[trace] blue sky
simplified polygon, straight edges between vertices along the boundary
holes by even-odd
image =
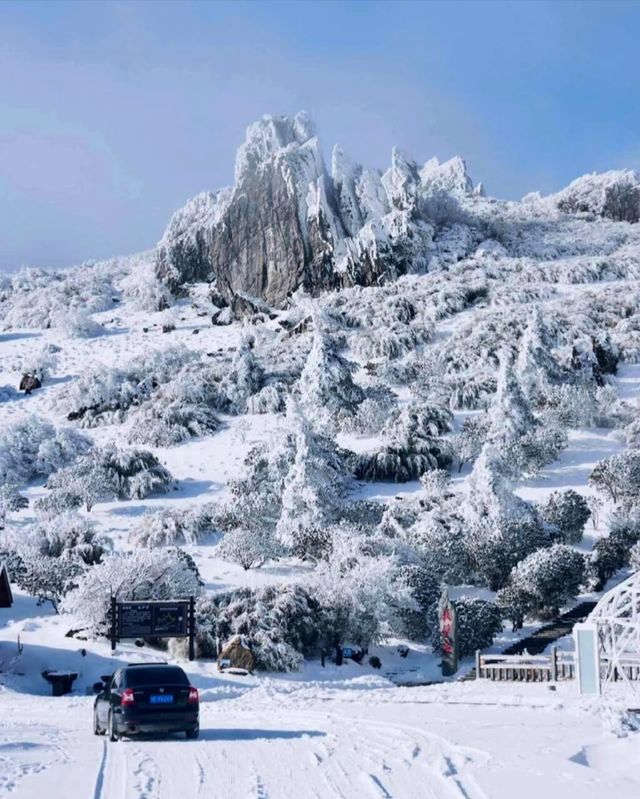
[[[640,2],[481,2],[313,2],[105,2],[5,1],[0,3],[0,268],[13,269],[21,265],[53,267],[150,248],[159,238],[172,212],[198,191],[217,188],[232,182],[234,154],[248,124],[263,114],[308,111],[316,121],[326,154],[336,141],[365,164],[386,168],[394,143],[421,162],[431,156],[463,155],[475,180],[483,180],[490,195],[514,198],[532,190],[554,191],[582,173],[626,166],[640,168],[640,74],[637,51],[640,28]]]

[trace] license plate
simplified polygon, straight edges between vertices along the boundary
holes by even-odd
[[[148,698],[151,704],[168,704],[173,703],[174,699],[173,695],[168,695],[164,694],[162,695],[152,695]]]

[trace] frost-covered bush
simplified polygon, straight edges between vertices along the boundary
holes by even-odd
[[[104,555],[112,549],[112,541],[106,537],[97,535],[94,523],[76,513],[68,512],[49,520],[33,525],[26,530],[17,547],[19,551],[24,546],[43,556],[73,560],[89,565],[99,563]]]
[[[640,497],[640,450],[628,450],[600,461],[593,470],[589,478],[589,483],[602,493],[615,504],[620,506],[624,512],[637,505]]]
[[[632,550],[640,540],[640,519],[635,513],[634,515],[613,517],[608,536],[598,538],[594,546],[589,563],[588,569],[591,586],[595,592],[603,590],[607,581],[621,569],[629,565]]]
[[[178,549],[158,550],[135,550],[131,553],[117,552],[104,557],[100,563],[82,574],[78,581],[77,587],[67,594],[61,609],[76,616],[95,637],[107,633],[107,616],[112,596],[119,601],[183,599],[200,595],[202,585],[197,569],[189,555]]]
[[[141,499],[151,494],[168,491],[174,483],[173,477],[151,452],[134,448],[126,449],[111,444],[105,447],[92,450],[68,467],[57,471],[47,480],[46,487],[80,497],[89,511],[96,502],[112,499]]]
[[[60,330],[63,335],[69,338],[92,338],[101,335],[105,332],[105,328],[94,319],[86,309],[75,309],[61,311],[58,316],[54,318],[54,322],[53,326]]]
[[[611,171],[600,174],[586,175],[575,180],[567,187],[555,196],[556,205],[563,211],[570,213],[579,213],[608,218],[617,221],[638,222],[640,218],[640,182],[637,174],[629,170]]]
[[[451,429],[453,416],[448,408],[434,403],[410,404],[401,409],[382,432],[385,443],[383,449],[373,454],[361,454],[354,457],[354,474],[357,479],[402,482],[417,479],[427,470],[447,467],[452,461],[452,449],[449,442],[440,435]]]
[[[390,390],[381,385],[365,389],[365,397],[358,407],[355,415],[349,424],[345,424],[345,429],[366,436],[376,435],[386,426],[392,413],[397,406],[397,396]]]
[[[5,427],[0,433],[0,480],[12,483],[25,483],[39,476],[46,476],[66,465],[88,451],[91,446],[90,440],[76,430],[69,428],[57,428],[37,416],[31,416],[13,425]]]
[[[152,312],[162,311],[169,307],[173,301],[171,293],[165,283],[159,280],[155,272],[154,264],[151,260],[144,264],[135,264],[128,275],[121,281],[120,286],[124,293],[125,298],[129,301],[135,310]]]
[[[478,414],[480,415],[469,416],[465,418],[460,432],[455,437],[453,446],[456,457],[458,461],[459,471],[468,463],[472,463],[479,456],[486,441],[491,424],[489,417],[485,414]]]
[[[265,386],[256,393],[248,397],[246,403],[246,412],[252,414],[282,413],[286,407],[286,401],[290,393],[288,386],[282,382],[277,382]]]
[[[187,404],[161,396],[146,401],[143,405],[133,411],[130,416],[132,424],[129,433],[129,442],[135,444],[143,444],[158,447],[168,447],[176,445],[194,437],[211,435],[219,429],[221,423],[211,408],[202,404]]]
[[[258,568],[267,561],[278,557],[282,550],[271,531],[267,529],[255,529],[238,528],[227,531],[216,549],[216,555],[226,561],[239,564],[246,572],[252,568]]]
[[[562,492],[556,491],[551,493],[547,500],[539,506],[539,512],[542,520],[554,527],[557,532],[554,533],[556,539],[559,543],[576,544],[582,540],[585,525],[591,515],[586,499],[574,490],[570,489]]]
[[[296,585],[275,585],[254,589],[245,588],[202,598],[197,603],[196,616],[199,629],[209,634],[211,638],[225,642],[237,635],[241,635],[252,649],[259,669],[271,671],[290,671],[299,668],[305,655],[314,653],[318,645],[319,633],[318,615],[320,610],[318,602],[304,586]]]
[[[58,362],[56,348],[52,348],[52,345],[45,345],[32,352],[22,357],[13,366],[14,371],[18,371],[23,375],[29,375],[34,377],[42,383],[46,381],[55,370]]]
[[[466,657],[473,654],[476,650],[491,646],[496,635],[502,631],[502,614],[500,610],[494,603],[477,598],[462,596],[452,601],[456,611],[459,640],[459,657]]]
[[[64,513],[76,510],[85,504],[81,496],[71,491],[60,489],[55,489],[37,498],[33,504],[34,509],[39,517],[46,519],[52,518]]]
[[[198,354],[183,347],[172,347],[142,354],[121,367],[99,365],[83,374],[61,393],[58,405],[67,414],[70,420],[78,420],[86,427],[123,421],[127,411],[131,406],[140,404],[151,396],[158,387],[174,379],[186,364],[197,359]]]
[[[535,613],[545,617],[551,617],[557,614],[560,608],[578,594],[585,577],[585,557],[569,546],[562,544],[556,544],[550,547],[533,552],[517,565],[511,574],[510,587],[519,593],[529,614]]]
[[[165,508],[158,511],[145,514],[140,522],[131,532],[130,539],[136,546],[150,548],[173,546],[185,544],[190,545],[196,545],[204,538],[213,533],[214,529],[210,505],[190,507],[186,509],[174,508]]]

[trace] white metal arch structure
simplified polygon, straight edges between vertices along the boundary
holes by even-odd
[[[633,682],[640,679],[640,572],[637,572],[604,595],[589,616],[588,621],[597,623],[602,682],[608,682],[623,680],[633,689]]]

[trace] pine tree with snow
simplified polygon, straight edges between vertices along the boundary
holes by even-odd
[[[295,400],[290,400],[287,411],[287,420],[291,427],[295,442],[295,453],[293,462],[284,480],[281,500],[282,507],[277,526],[277,537],[283,546],[303,559],[316,559],[325,555],[330,544],[326,529],[340,514],[341,499],[346,487],[343,463],[330,441],[313,430]]]
[[[264,373],[255,356],[254,347],[254,337],[248,334],[244,334],[234,355],[229,374],[226,381],[226,391],[232,407],[237,413],[245,413],[247,406],[247,400],[261,390],[264,384]]]
[[[551,381],[559,372],[558,364],[550,353],[551,343],[544,327],[541,310],[538,305],[533,307],[527,325],[519,343],[518,352],[515,367],[515,373],[523,394],[527,401],[537,405],[544,397],[546,389]]]
[[[555,531],[554,536],[559,543],[578,544],[582,539],[585,525],[592,514],[585,498],[570,488],[569,490],[552,492],[539,509],[542,520],[548,524],[552,525]]]
[[[301,406],[319,429],[334,431],[353,418],[365,397],[364,390],[353,381],[353,373],[357,367],[339,354],[335,345],[326,329],[327,322],[324,314],[316,309],[313,315],[313,343],[299,381],[300,397]]]

